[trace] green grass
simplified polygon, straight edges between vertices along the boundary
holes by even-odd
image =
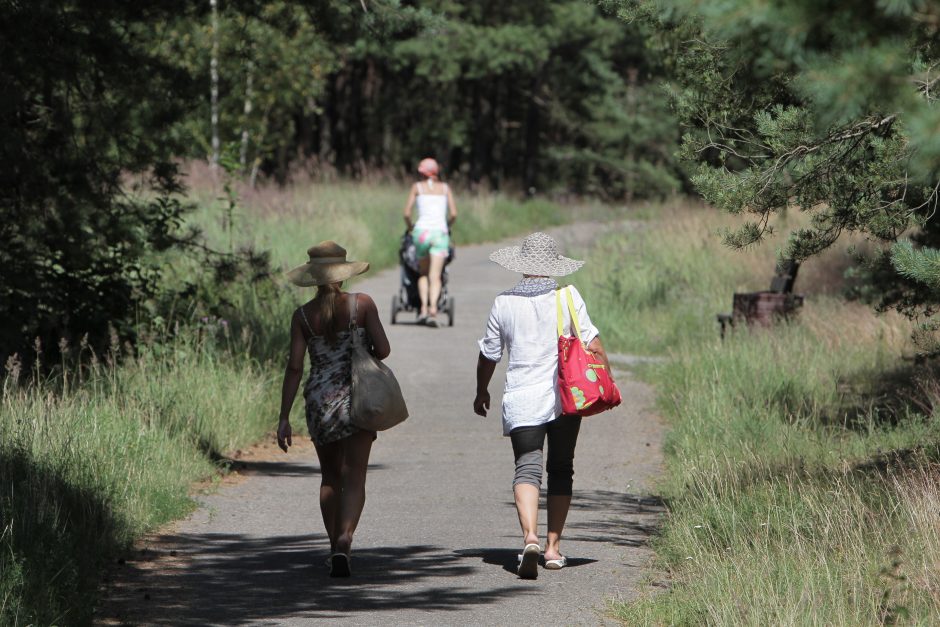
[[[640,374],[655,385],[669,428],[666,443],[667,474],[658,488],[669,509],[654,545],[658,565],[669,585],[668,592],[647,592],[636,602],[614,605],[615,614],[629,624],[880,624],[897,620],[926,625],[940,620],[940,527],[937,523],[940,469],[940,415],[930,409],[940,398],[929,377],[913,383],[914,369],[902,358],[910,325],[895,315],[882,317],[815,286],[832,286],[831,273],[842,264],[840,251],[805,266],[796,286],[811,291],[798,321],[766,331],[739,330],[721,343],[713,314],[729,309],[732,291],[766,288],[773,268],[772,248],[740,253],[724,250],[713,233],[725,221],[704,209],[664,212],[631,234],[610,236],[585,268],[585,297],[614,351],[667,355],[666,363],[648,367]]]
[[[0,621],[4,624],[83,624],[89,622],[101,567],[143,533],[190,511],[192,504],[189,494],[193,482],[211,477],[218,469],[214,463],[223,453],[257,439],[270,428],[276,385],[270,373],[217,345],[215,341],[194,334],[165,344],[142,348],[136,357],[125,357],[120,367],[99,364],[74,374],[82,380],[64,381],[61,376],[22,388],[7,378],[0,402],[0,471],[3,488],[0,498],[3,520],[0,560]]]
[[[407,186],[394,184],[370,185],[347,182],[320,183],[305,182],[286,188],[239,189],[230,219],[224,194],[203,189],[197,192],[199,207],[191,222],[202,229],[212,245],[221,250],[250,246],[270,251],[274,268],[287,269],[305,261],[307,247],[331,238],[347,248],[349,258],[369,260],[375,270],[396,264],[400,237],[406,228],[401,214],[409,191]],[[597,215],[604,210],[598,206],[571,208],[540,199],[522,201],[498,194],[470,195],[454,190],[459,217],[452,231],[456,246],[497,240],[514,235],[567,222],[588,215]]]
[[[224,455],[260,439],[276,423],[281,372],[291,311],[314,293],[286,285],[278,271],[305,261],[307,246],[332,238],[348,248],[351,258],[369,259],[374,270],[396,264],[405,187],[344,183],[304,184],[283,189],[267,188],[243,196],[229,220],[224,203],[202,187],[191,194],[198,206],[190,221],[204,229],[208,243],[220,251],[249,245],[270,251],[275,269],[273,279],[216,288],[206,270],[179,253],[166,256],[166,286],[178,290],[191,283],[190,297],[161,305],[162,317],[141,316],[142,342],[131,355],[116,345],[110,358],[78,370],[70,366],[22,386],[8,373],[0,395],[0,625],[90,624],[102,568],[126,551],[138,537],[190,512],[192,483],[212,478],[224,469]],[[587,213],[539,200],[522,202],[496,195],[477,197],[458,194],[460,216],[456,233],[457,245],[496,239],[575,219]],[[302,403],[295,403],[296,417],[302,415]],[[302,432],[304,420],[296,418],[295,427]]]
[[[396,264],[404,224],[401,213],[408,194],[407,186],[390,184],[377,185],[346,182],[315,183],[305,182],[285,188],[240,189],[234,210],[230,212],[222,194],[201,186],[192,194],[198,205],[188,224],[201,230],[210,246],[222,251],[252,248],[270,252],[274,280],[226,288],[222,294],[214,293],[204,274],[199,287],[206,292],[203,302],[225,302],[227,306],[210,310],[197,306],[185,313],[192,320],[215,316],[230,321],[235,338],[246,334],[251,338],[250,353],[261,362],[281,356],[288,342],[288,324],[293,310],[314,295],[314,288],[300,289],[286,283],[283,272],[306,261],[306,248],[330,238],[347,248],[348,258],[370,261],[370,274]],[[567,207],[541,199],[519,200],[496,194],[472,195],[454,191],[459,216],[452,234],[459,253],[459,246],[497,240],[568,222],[617,215],[617,210],[595,204]],[[167,282],[177,287],[193,280],[202,270],[186,259],[179,259],[167,267]]]

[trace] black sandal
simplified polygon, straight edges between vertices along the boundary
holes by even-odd
[[[338,552],[330,555],[330,577],[351,577],[350,555]]]

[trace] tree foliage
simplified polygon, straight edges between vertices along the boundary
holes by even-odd
[[[326,77],[334,68],[336,58],[321,30],[315,26],[312,14],[298,3],[278,2],[228,2],[220,0],[221,7],[218,32],[214,32],[208,15],[184,15],[175,20],[153,25],[152,41],[155,52],[195,79],[201,79],[206,96],[209,89],[208,71],[213,38],[219,41],[221,112],[220,126],[230,148],[237,145],[245,171],[265,161],[272,162],[283,156],[299,132],[297,120],[314,114],[325,88]],[[185,154],[202,157],[210,153],[209,98],[202,97],[176,130],[189,147]]]
[[[665,59],[646,45],[645,26],[626,26],[596,6],[577,0],[528,0],[512,3],[446,0],[289,3],[282,0],[219,0],[217,28],[207,3],[67,0],[5,1],[0,6],[0,75],[6,88],[0,102],[0,359],[42,351],[51,359],[60,344],[100,346],[115,336],[132,339],[135,318],[157,293],[160,275],[157,253],[177,244],[182,215],[175,162],[210,152],[210,58],[217,43],[220,80],[220,126],[227,162],[253,178],[260,171],[285,179],[291,168],[310,167],[356,176],[377,170],[410,171],[418,158],[434,154],[455,179],[535,191],[593,193],[611,197],[656,196],[674,191],[684,179],[672,156],[679,136],[658,83]]]
[[[677,51],[671,59],[678,116],[684,127],[682,157],[699,164],[692,181],[705,199],[728,212],[752,217],[743,227],[726,235],[727,243],[738,248],[756,243],[773,231],[772,216],[792,206],[813,214],[810,227],[791,233],[782,254],[802,260],[828,247],[844,232],[857,232],[886,245],[868,262],[872,275],[891,276],[882,293],[884,306],[897,305],[912,313],[931,314],[935,290],[923,290],[914,284],[925,277],[917,273],[897,274],[906,262],[892,263],[891,244],[912,234],[916,244],[935,243],[935,216],[940,194],[940,111],[936,96],[940,83],[940,4],[932,0],[870,0],[865,2],[784,0],[756,3],[747,1],[644,0],[619,4],[623,17],[654,25],[661,44]],[[908,245],[892,249],[915,256],[925,254]]]
[[[416,160],[431,153],[442,161],[447,171],[470,181],[542,191],[557,189],[615,197],[663,195],[679,188],[683,179],[673,157],[679,134],[657,80],[663,63],[646,45],[642,27],[629,27],[582,0],[527,0],[515,3],[432,0],[409,5],[390,0],[355,3],[324,2],[298,5],[276,0],[255,4],[222,1],[222,125],[226,143],[235,143],[249,129],[250,151],[264,170],[283,179],[290,167],[308,162],[356,177],[376,170],[411,171]],[[164,49],[194,71],[208,66],[208,25],[186,19],[169,29]],[[189,118],[185,129],[198,156],[206,154],[209,115],[202,109]],[[246,116],[245,101],[249,74],[254,76],[255,102]]]
[[[171,234],[180,219],[182,207],[172,194],[177,191],[172,145],[161,134],[184,115],[192,97],[190,77],[167,64],[141,43],[149,25],[173,15],[186,15],[188,2],[165,1],[69,0],[65,2],[38,0],[27,3],[5,1],[0,9],[0,81],[5,86],[0,105],[0,360],[15,352],[27,355],[39,348],[51,356],[63,340],[75,346],[84,337],[93,347],[107,342],[110,328],[127,337],[135,306],[154,289],[159,269],[147,261],[149,253],[170,246]],[[149,189],[147,197],[131,195],[128,178],[136,173]]]

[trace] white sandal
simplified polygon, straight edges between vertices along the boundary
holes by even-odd
[[[533,543],[525,545],[523,553],[519,557],[519,565],[517,571],[519,577],[523,579],[536,579],[538,575],[538,563],[541,552],[538,544]]]
[[[560,559],[545,560],[545,568],[548,570],[559,570],[567,566],[567,558],[563,555]]]

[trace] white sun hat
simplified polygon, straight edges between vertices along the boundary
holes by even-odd
[[[500,249],[494,252],[489,256],[490,260],[511,271],[530,275],[551,276],[563,276],[573,273],[584,265],[584,261],[572,259],[559,254],[556,241],[550,236],[544,233],[536,232],[526,237],[523,241],[521,246],[512,246]]]

